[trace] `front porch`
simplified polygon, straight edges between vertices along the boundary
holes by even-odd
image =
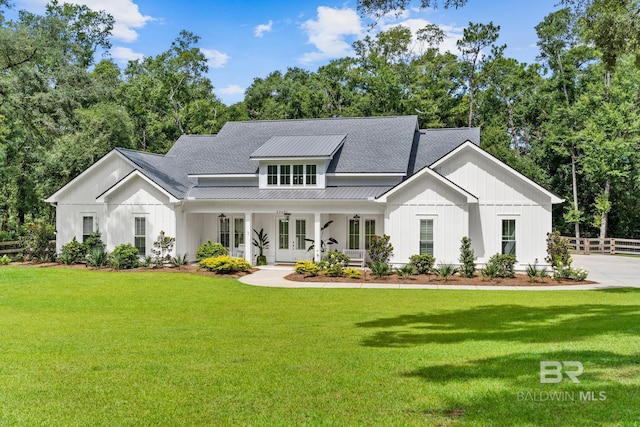
[[[379,205],[370,202],[369,206],[350,206],[335,212],[311,212],[307,209],[289,207],[273,212],[248,211],[243,209],[192,207],[183,214],[182,233],[185,237],[177,251],[181,253],[187,253],[190,259],[195,259],[195,253],[199,246],[209,240],[220,243],[228,249],[231,256],[241,256],[255,265],[258,254],[257,249],[252,243],[257,231],[264,230],[268,237],[269,246],[263,251],[268,264],[286,263],[294,263],[300,260],[320,260],[326,250],[367,250],[372,236],[384,234],[384,214]]]

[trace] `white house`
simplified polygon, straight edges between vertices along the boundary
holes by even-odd
[[[255,249],[251,244],[254,230],[265,229],[271,243],[266,253],[268,263],[284,263],[321,257],[321,240],[332,237],[339,242],[330,248],[366,250],[373,235],[389,234],[394,247],[393,264],[406,263],[411,254],[432,253],[438,262],[457,263],[461,238],[469,235],[480,265],[495,253],[515,253],[520,268],[537,260],[542,264],[546,254],[546,233],[552,230],[552,205],[563,200],[481,149],[479,128],[419,129],[417,116],[228,122],[217,135],[183,135],[165,156],[123,149],[114,149],[46,200],[57,208],[57,250],[75,236],[79,239],[98,229],[109,250],[121,243],[134,243],[147,256],[160,231],[176,238],[175,254],[188,254],[192,260],[198,247],[210,238],[255,263]]]

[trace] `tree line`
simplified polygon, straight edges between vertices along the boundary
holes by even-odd
[[[640,8],[637,0],[565,0],[560,9],[547,15],[536,27],[540,54],[535,63],[525,64],[504,55],[506,45],[497,45],[500,27],[491,23],[469,23],[457,45],[458,55],[439,51],[445,36],[441,29],[431,24],[414,34],[403,26],[368,35],[353,44],[355,55],[334,60],[312,72],[294,66],[255,78],[241,102],[226,106],[214,93],[205,57],[198,45],[200,37],[184,29],[164,52],[120,67],[108,57],[113,18],[104,12],[95,12],[84,6],[50,3],[42,16],[21,10],[16,20],[5,20],[7,0],[0,0],[0,223],[0,240],[11,240],[18,235],[23,224],[36,220],[53,221],[54,211],[43,200],[116,146],[164,154],[181,134],[215,134],[228,120],[255,120],[417,114],[421,128],[481,126],[483,148],[567,201],[554,209],[554,227],[566,235],[640,237],[640,159],[638,154],[640,135]],[[360,11],[371,14],[388,12],[387,6],[407,7],[408,0],[360,0]],[[444,0],[442,7],[463,7],[467,0]],[[422,0],[423,7],[435,4]]]

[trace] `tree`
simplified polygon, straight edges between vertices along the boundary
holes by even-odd
[[[379,18],[391,12],[398,13],[407,9],[412,0],[358,0],[358,9],[362,15],[374,16]],[[443,0],[440,2],[437,0],[421,0],[420,4],[422,8],[427,8],[431,7],[436,8],[441,3],[444,8],[448,8],[452,7],[456,8],[464,6],[468,0]]]
[[[472,128],[473,122],[473,118],[474,96],[476,88],[476,78],[480,67],[489,60],[483,54],[483,49],[492,46],[499,36],[500,27],[495,25],[491,22],[488,24],[478,24],[470,22],[468,27],[463,30],[463,37],[456,43],[462,55],[463,63],[465,64],[467,79],[467,91],[469,98],[469,105],[468,126]],[[504,46],[498,48],[494,47],[492,54],[495,56],[500,56]]]

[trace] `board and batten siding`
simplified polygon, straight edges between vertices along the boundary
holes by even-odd
[[[107,234],[106,219],[106,208],[104,204],[96,202],[96,198],[134,170],[131,164],[116,153],[112,153],[82,174],[81,178],[71,182],[58,193],[56,199],[56,249],[59,254],[61,247],[69,242],[75,237],[81,243],[83,230],[83,216],[94,216],[94,227],[100,231],[104,240]]]
[[[418,254],[420,250],[420,219],[434,219],[434,256],[436,260],[436,265],[440,263],[458,263],[459,250],[461,238],[469,233],[469,204],[463,195],[430,176],[426,175],[406,186],[388,198],[386,207],[384,232],[390,236],[395,251],[390,263],[397,265],[408,263],[411,255]]]
[[[516,219],[516,254],[519,270],[536,261],[540,264],[545,264],[546,248],[546,234],[552,230],[551,200],[549,196],[507,167],[497,166],[495,162],[483,156],[479,156],[470,149],[464,149],[434,168],[436,171],[478,197],[478,205],[470,207],[470,236],[478,264],[484,264],[493,255],[502,251],[502,221],[508,219]]]
[[[106,228],[109,232],[107,238],[102,240],[107,244],[107,250],[112,250],[118,245],[124,243],[134,244],[135,218],[140,217],[145,218],[146,228],[146,245],[147,253],[142,255],[150,256],[153,243],[158,237],[161,231],[165,231],[165,236],[174,237],[178,240],[176,222],[176,213],[174,204],[170,203],[168,196],[144,180],[139,177],[135,177],[109,196],[106,201]],[[176,253],[175,246],[172,255]]]

